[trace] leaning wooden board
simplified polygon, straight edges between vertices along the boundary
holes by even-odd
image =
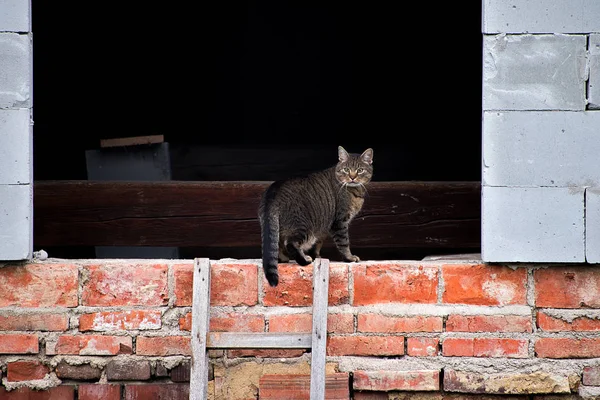
[[[260,229],[257,216],[257,210],[261,194],[270,182],[191,182],[187,181],[141,182],[43,181],[36,181],[34,185],[34,246],[96,246],[100,245],[210,247],[245,247],[260,246]],[[478,249],[480,245],[480,182],[372,182],[368,188],[369,193],[362,211],[351,227],[351,239],[354,248],[445,248]]]

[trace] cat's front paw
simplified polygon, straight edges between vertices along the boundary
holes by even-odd
[[[298,257],[296,260],[299,265],[303,266],[307,266],[311,264],[313,260],[312,257],[311,257],[307,255],[303,259],[302,257]]]
[[[351,255],[344,261],[349,262],[359,262],[361,261],[359,257],[354,255]]]

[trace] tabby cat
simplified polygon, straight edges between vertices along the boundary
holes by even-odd
[[[265,276],[271,286],[277,286],[279,281],[278,268],[278,260],[286,262],[293,258],[299,265],[306,266],[319,257],[322,243],[330,235],[345,262],[359,262],[359,258],[351,253],[349,245],[349,224],[362,208],[366,191],[365,185],[371,180],[373,173],[373,151],[370,147],[361,154],[349,154],[341,145],[338,149],[338,164],[330,168],[303,177],[277,181],[271,184],[263,194],[259,208],[259,215],[262,237],[262,257]]]

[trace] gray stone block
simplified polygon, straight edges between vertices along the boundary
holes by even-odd
[[[32,171],[31,167],[32,139],[32,129],[30,121],[30,113],[29,109],[20,109],[16,110],[0,110],[0,184],[17,184],[30,183]]]
[[[586,210],[585,214],[586,232],[586,261],[590,263],[600,263],[600,187],[593,188],[587,188],[586,193]]]
[[[487,262],[585,262],[584,235],[584,188],[557,188],[489,187],[483,186],[482,191],[482,259]]]
[[[600,2],[595,0],[512,0],[483,0],[483,33],[581,33],[600,32]]]
[[[0,109],[17,108],[31,108],[32,64],[32,58],[31,43],[29,35],[24,35],[13,33],[0,33]]]
[[[0,185],[0,260],[21,260],[30,258],[32,250],[32,185]]]
[[[584,110],[586,105],[585,92],[586,76],[586,49],[587,37],[583,35],[496,35],[484,37],[483,96],[483,110]]]
[[[588,107],[591,109],[600,109],[600,34],[593,34],[589,36],[589,69],[588,92]]]
[[[516,111],[508,112],[491,112],[484,112],[483,121],[483,157],[482,176],[484,185],[493,186],[556,186],[560,187],[583,186],[600,186],[600,170],[598,160],[600,152],[600,112],[591,111],[583,112],[545,112],[541,111],[523,112]]]
[[[31,23],[30,0],[0,0],[0,32],[27,32],[31,31]]]

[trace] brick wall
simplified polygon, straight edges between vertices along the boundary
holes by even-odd
[[[327,368],[335,393],[343,392],[355,399],[572,399],[600,395],[600,268],[587,266],[492,266],[474,262],[446,261],[400,262],[332,263],[330,272]],[[23,265],[0,266],[0,399],[7,399],[186,399],[189,390],[192,277],[192,261],[50,260]],[[210,322],[212,331],[283,332],[311,331],[311,267],[280,265],[281,283],[276,289],[266,286],[257,260],[212,261],[212,305]],[[301,350],[211,350],[210,392],[213,399],[254,399],[262,385],[262,398],[276,398],[279,383],[290,379],[289,390],[303,386],[290,375],[308,375],[310,355]],[[278,381],[272,374],[288,377]]]

